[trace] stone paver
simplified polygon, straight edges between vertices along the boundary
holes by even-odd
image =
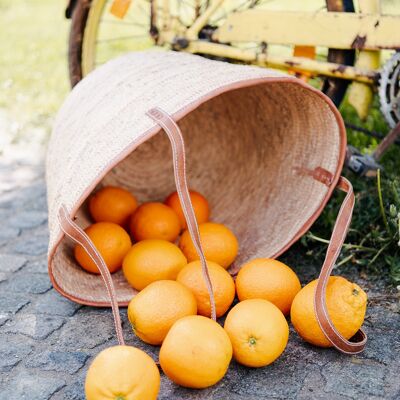
[[[99,351],[116,343],[111,310],[83,307],[62,297],[52,288],[47,274],[46,253],[48,239],[45,188],[42,165],[31,166],[17,160],[4,160],[0,158],[0,217],[3,223],[0,229],[0,400],[26,399],[33,400],[84,400],[84,377],[90,362]],[[318,349],[303,342],[292,329],[287,349],[277,361],[269,367],[258,369],[248,369],[233,362],[225,378],[215,386],[201,391],[196,391],[178,387],[162,375],[159,399],[165,400],[178,399],[198,400],[319,399],[337,400],[360,399],[400,399],[400,382],[397,375],[400,365],[400,310],[398,293],[383,280],[373,281],[360,276],[356,268],[345,266],[338,272],[356,281],[369,292],[370,303],[365,328],[369,336],[368,346],[364,353],[349,358],[331,349]],[[298,246],[286,254],[284,259],[295,268],[304,283],[317,276],[319,267]],[[125,310],[121,310],[126,343],[143,349],[156,359],[158,348],[144,344],[132,334]]]
[[[30,256],[38,256],[46,254],[47,250],[48,236],[47,232],[36,232],[29,236],[19,237],[13,241],[13,242],[10,246],[10,250],[15,253],[18,254]]]
[[[8,226],[2,226],[2,228],[0,232],[0,246],[7,243],[8,242],[12,239],[16,238],[20,234],[21,230],[17,228],[15,228]]]
[[[35,368],[46,371],[51,371],[66,372],[70,374],[74,374],[85,365],[85,363],[89,356],[86,353],[82,352],[60,351],[56,350],[57,351],[44,351],[43,353],[37,354],[28,360],[25,364],[29,368]]]
[[[22,211],[11,216],[7,221],[10,226],[22,229],[27,229],[34,228],[43,224],[47,221],[47,213],[43,211],[31,210],[27,211]]]
[[[6,313],[15,313],[17,312],[23,307],[30,302],[30,296],[23,294],[12,294],[12,295],[5,293],[1,293],[0,296],[1,312]],[[10,279],[9,275],[7,279]]]
[[[61,296],[53,289],[49,291],[43,295],[39,297],[34,306],[34,312],[38,314],[45,314],[66,316],[70,317],[75,314],[77,310],[81,308],[81,305],[72,302],[65,298]]]
[[[4,388],[0,394],[0,399],[9,400],[38,400],[49,399],[58,391],[63,388],[66,384],[65,380],[58,377],[33,374],[28,371],[23,371],[14,376],[6,383]]]
[[[27,340],[23,337],[19,335],[10,335],[0,334],[0,371],[6,372],[12,370],[12,368],[24,359],[31,353],[34,348],[32,341]]]
[[[29,272],[36,273],[40,273],[47,274],[48,272],[47,259],[42,257],[43,258],[41,258],[37,260],[29,260],[25,266],[24,268],[24,272],[28,273]]]
[[[20,269],[26,263],[27,259],[23,257],[17,255],[5,254],[0,254],[0,259],[1,271],[4,272],[14,272]]]
[[[0,293],[20,293],[41,294],[47,292],[52,286],[49,278],[47,274],[28,273],[24,270],[13,274],[12,279],[8,279],[7,281],[0,283]]]
[[[39,314],[32,314],[20,313],[5,323],[2,327],[2,331],[8,333],[16,333],[25,335],[34,339],[41,340],[45,339],[56,330],[60,328],[65,322],[63,318],[56,316],[50,316]]]

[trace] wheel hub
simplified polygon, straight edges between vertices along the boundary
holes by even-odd
[[[381,74],[379,86],[379,98],[381,111],[386,121],[391,128],[394,128],[400,121],[400,52],[396,52],[385,64],[381,71]]]

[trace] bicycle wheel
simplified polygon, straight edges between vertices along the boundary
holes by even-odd
[[[69,68],[71,85],[73,86],[84,76],[100,64],[127,51],[138,51],[151,48],[157,48],[157,23],[164,23],[156,20],[157,9],[152,8],[152,1],[140,0],[133,1],[127,13],[122,20],[114,17],[110,11],[114,0],[79,0],[73,12],[69,43]],[[255,7],[278,10],[297,11],[305,10],[315,11],[324,7],[329,11],[354,12],[353,0],[305,0],[301,2],[295,2],[288,0],[230,0],[225,2],[223,7],[214,17],[200,34],[201,39],[207,38],[208,31],[216,28],[221,24],[228,13]],[[209,2],[205,0],[169,0],[173,16],[160,16],[179,22],[181,26],[187,27],[194,21],[195,17],[203,12]],[[349,81],[335,78],[315,78],[311,83],[326,93],[338,107],[344,97]],[[322,49],[317,49],[316,56],[327,61],[350,65],[354,64],[354,51],[350,50]],[[277,51],[292,54],[296,52],[296,48],[292,46],[268,46],[269,51]],[[264,45],[251,43],[245,44],[241,43],[237,46],[255,47]]]

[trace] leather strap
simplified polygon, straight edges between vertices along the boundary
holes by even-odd
[[[71,219],[65,206],[63,204],[59,210],[58,217],[61,228],[66,235],[74,241],[82,246],[89,255],[98,268],[100,272],[107,289],[111,304],[116,332],[118,341],[120,345],[125,345],[124,341],[118,304],[115,289],[110,272],[106,265],[104,260],[90,239],[84,231]]]
[[[203,276],[206,284],[210,299],[211,311],[211,319],[216,320],[215,300],[211,281],[208,270],[207,264],[202,247],[200,237],[197,221],[195,215],[191,201],[187,184],[185,161],[185,147],[183,137],[179,127],[169,114],[158,108],[153,108],[147,112],[147,115],[160,125],[167,135],[171,143],[173,156],[175,182],[182,209],[185,217],[190,235],[201,262]]]
[[[347,354],[355,354],[360,352],[364,349],[367,339],[366,334],[360,329],[350,341],[346,340],[335,328],[327,312],[326,300],[326,287],[330,276],[341,249],[350,224],[355,201],[352,184],[342,176],[338,183],[337,187],[347,193],[339,212],[332,234],[325,259],[316,288],[314,300],[314,306],[320,328],[333,346],[340,351]],[[154,108],[146,112],[148,116],[158,123],[165,131],[171,143],[173,155],[174,174],[177,191],[186,220],[191,237],[201,261],[203,275],[209,292],[211,309],[211,318],[216,320],[215,302],[212,285],[208,270],[207,264],[202,247],[197,222],[191,201],[187,184],[185,162],[185,150],[183,136],[177,124],[167,113],[158,108]],[[58,217],[61,228],[67,236],[84,247],[86,251],[97,266],[105,283],[110,299],[118,341],[122,346],[124,342],[118,303],[111,275],[103,259],[85,232],[71,219],[64,204],[59,211]]]
[[[201,261],[202,269],[203,274],[210,297],[211,313],[211,318],[216,320],[216,314],[215,301],[211,281],[208,270],[207,264],[201,244],[197,221],[190,198],[186,177],[185,156],[185,150],[183,136],[178,126],[172,118],[166,113],[158,108],[153,108],[147,114],[163,128],[171,142],[173,156],[174,174],[177,191],[186,220],[191,237]],[[84,231],[71,219],[65,206],[60,207],[58,215],[59,221],[61,228],[66,235],[84,248],[98,268],[105,283],[110,299],[114,320],[115,327],[119,343],[124,344],[118,304],[116,294],[111,275],[102,257]]]
[[[338,257],[348,230],[350,225],[355,199],[353,189],[351,184],[345,177],[340,177],[337,188],[347,193],[339,212],[327,250],[326,256],[319,277],[315,292],[314,303],[314,307],[319,325],[326,337],[334,347],[343,353],[348,354],[356,354],[361,352],[365,347],[367,340],[367,336],[361,328],[350,341],[345,339],[337,330],[334,326],[328,314],[326,303],[326,289],[329,278]]]

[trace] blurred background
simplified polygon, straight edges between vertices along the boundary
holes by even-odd
[[[49,136],[54,115],[69,90],[69,85],[67,71],[67,39],[69,23],[64,17],[65,1],[61,0],[0,0],[0,153],[4,153],[10,146],[17,143],[31,148],[33,158],[41,151]]]

